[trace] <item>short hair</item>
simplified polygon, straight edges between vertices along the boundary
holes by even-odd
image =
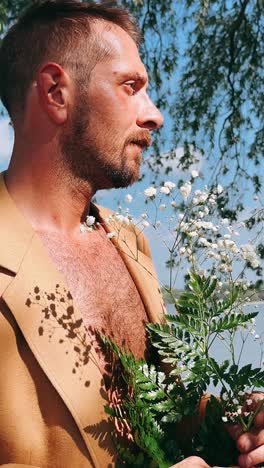
[[[134,18],[129,13],[126,9],[115,7],[108,3],[99,4],[91,3],[84,3],[74,0],[48,0],[32,4],[9,30],[3,40],[0,49],[0,98],[12,118],[23,113],[26,102],[27,94],[30,86],[33,81],[40,66],[49,61],[53,61],[71,70],[74,74],[74,78],[81,84],[88,81],[90,73],[95,64],[107,54],[100,43],[100,39],[92,27],[95,22],[103,21],[109,24],[117,25],[127,32],[138,46],[140,39],[140,34]]]

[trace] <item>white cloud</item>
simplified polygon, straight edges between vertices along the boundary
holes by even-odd
[[[11,156],[14,136],[13,135],[13,129],[9,122],[10,122],[9,118],[5,117],[1,118],[0,119],[0,165],[1,169],[2,169],[6,168],[9,162]]]

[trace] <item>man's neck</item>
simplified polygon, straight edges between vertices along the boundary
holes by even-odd
[[[82,182],[78,181],[72,177],[54,161],[52,169],[44,163],[45,159],[42,155],[27,154],[24,158],[20,152],[19,159],[14,151],[9,168],[6,173],[5,180],[8,190],[18,208],[36,231],[44,231],[61,233],[73,238],[78,238],[80,235],[80,225],[89,213],[91,199],[94,194],[91,184],[88,182]]]

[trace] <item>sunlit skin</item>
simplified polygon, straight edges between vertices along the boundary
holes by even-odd
[[[78,137],[78,151],[80,151],[80,142],[83,155],[77,168],[73,166],[73,171],[77,170],[79,176],[85,181],[88,174],[93,173],[93,179],[94,189],[125,186],[136,181],[139,175],[142,148],[150,145],[150,131],[160,126],[162,122],[162,116],[149,98],[147,92],[148,79],[146,71],[138,55],[136,46],[132,41],[130,49],[126,46],[125,41],[117,41],[113,31],[107,34],[112,34],[111,50],[114,46],[114,53],[108,61],[98,63],[93,70],[87,91],[88,101],[88,109],[81,104],[85,100],[85,96],[79,95],[78,108],[68,129],[68,133],[63,137],[64,153],[75,133],[71,128],[78,129],[76,143]],[[85,124],[83,129],[78,128],[80,118]],[[69,159],[74,163],[71,152]],[[89,151],[89,158],[84,156]]]
[[[44,64],[40,69],[28,95],[24,121],[15,127],[15,144],[10,166],[6,178],[8,189],[18,205],[36,229],[47,229],[63,232],[69,236],[79,238],[80,221],[89,211],[90,200],[98,189],[114,187],[125,184],[118,184],[120,172],[125,174],[128,185],[139,178],[142,148],[150,145],[150,131],[159,127],[163,121],[162,115],[152,102],[147,93],[147,74],[134,41],[119,27],[104,29],[103,25],[97,25],[107,46],[111,51],[110,58],[97,64],[94,68],[86,91],[82,93],[69,73],[57,64],[51,63]],[[77,136],[74,130],[78,121],[78,112],[82,118],[82,130]],[[63,145],[71,149],[71,153],[65,157]],[[108,174],[112,172],[118,176],[116,181]],[[83,122],[87,123],[86,129]]]
[[[10,166],[5,177],[8,189],[15,202],[36,231],[44,231],[65,236],[70,240],[81,240],[80,222],[89,211],[90,202],[93,195],[100,189],[127,185],[136,181],[139,177],[142,154],[142,148],[150,145],[150,132],[161,126],[163,120],[159,111],[151,101],[147,93],[148,78],[145,68],[140,59],[136,45],[130,37],[119,27],[106,27],[103,23],[97,23],[96,27],[101,35],[102,40],[111,51],[111,56],[94,67],[87,90],[80,90],[70,72],[53,62],[43,64],[29,90],[23,119],[15,123],[15,144]],[[232,433],[242,454],[239,459],[241,468],[251,468],[264,461],[264,409],[256,419],[256,428],[250,433],[241,435],[240,428],[235,428]],[[177,468],[209,468],[201,458],[192,457],[176,465]]]

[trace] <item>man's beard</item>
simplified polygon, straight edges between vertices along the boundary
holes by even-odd
[[[129,164],[129,157],[126,153],[128,146],[137,145],[143,149],[149,146],[151,142],[150,134],[148,130],[143,129],[130,135],[122,145],[118,145],[115,139],[115,136],[106,131],[104,135],[100,134],[92,126],[93,119],[92,115],[92,111],[82,104],[82,99],[79,99],[72,118],[65,128],[60,140],[60,146],[64,159],[64,163],[70,171],[70,175],[78,179],[83,182],[92,182],[96,190],[105,188],[116,187],[126,187],[138,180],[140,174],[141,156],[140,152],[133,156],[133,165]]]

